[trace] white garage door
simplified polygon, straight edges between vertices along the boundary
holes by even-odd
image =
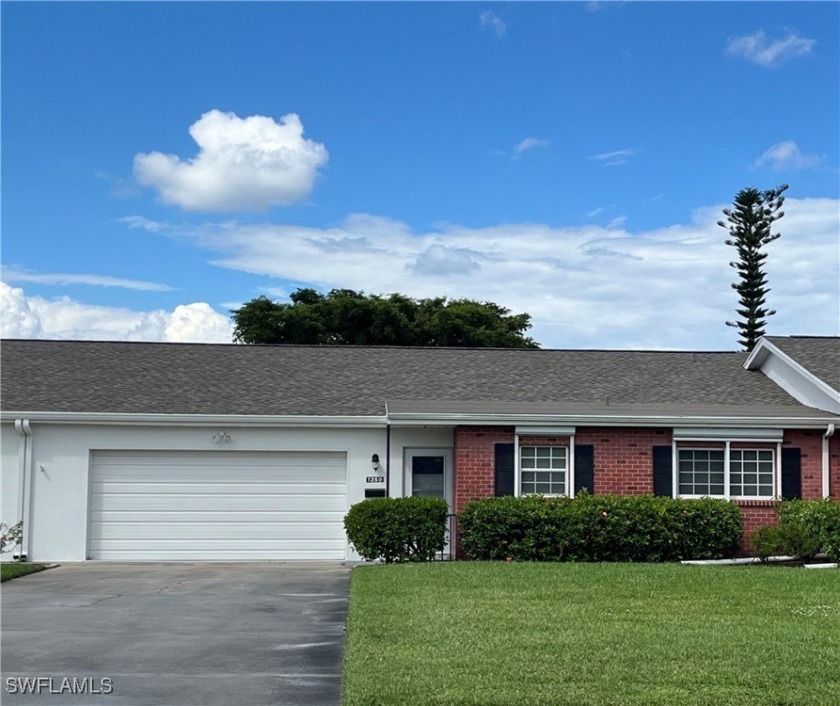
[[[346,511],[346,457],[345,453],[303,452],[246,452],[98,451],[93,453],[89,535],[89,557],[104,560],[340,560],[345,558],[344,515]]]

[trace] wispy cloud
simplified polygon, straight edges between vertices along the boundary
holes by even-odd
[[[607,229],[617,229],[623,226],[627,219],[627,215],[620,215],[611,219],[607,224]]]
[[[321,228],[267,223],[251,224],[162,225],[162,232],[185,239],[206,250],[214,265],[269,278],[280,288],[303,283],[323,289],[347,287],[374,293],[400,292],[417,297],[447,295],[495,301],[515,311],[528,311],[534,318],[533,336],[547,347],[571,347],[736,348],[736,340],[722,322],[732,318],[738,300],[730,285],[735,274],[728,264],[734,253],[724,243],[726,234],[717,224],[724,204],[697,209],[689,223],[648,230],[629,230],[625,221],[575,227],[516,222],[481,228],[450,224],[420,232],[399,221],[368,214],[353,214],[336,226]],[[838,280],[840,205],[836,199],[787,199],[784,218],[776,228],[784,234],[770,249],[766,267],[773,290],[770,304],[780,313],[771,320],[772,333],[835,333],[840,311]],[[706,295],[699,297],[690,282],[703,282]],[[526,281],[527,287],[512,286]]]
[[[40,284],[62,286],[85,285],[103,287],[112,287],[143,291],[170,291],[174,288],[164,284],[146,281],[91,274],[49,273],[38,273],[16,268],[3,268],[0,274],[0,279],[7,282],[24,282]]]
[[[199,148],[199,154],[193,159],[183,160],[177,156],[158,152],[136,155],[134,159],[134,174],[140,184],[156,189],[165,203],[174,204],[187,210],[206,211],[264,210],[272,206],[294,203],[305,199],[311,192],[320,169],[329,160],[325,145],[304,138],[302,122],[296,113],[285,115],[277,122],[271,118],[257,115],[240,118],[233,113],[210,110],[188,129]]]
[[[807,169],[818,166],[821,162],[821,157],[816,154],[803,154],[795,141],[785,141],[773,145],[752,163],[754,168],[771,167],[774,171],[795,170]]]
[[[620,7],[625,4],[623,0],[602,1],[600,0],[590,0],[584,4],[587,12],[594,13],[599,12],[608,7]]]
[[[549,139],[541,139],[533,137],[527,137],[514,146],[512,158],[517,159],[527,151],[537,148],[543,148],[547,147],[551,144]]]
[[[589,211],[585,214],[587,218],[593,218],[598,215],[604,211],[604,206],[599,206]]]
[[[816,44],[815,40],[802,37],[792,32],[781,38],[770,39],[763,30],[758,30],[750,34],[728,38],[725,54],[729,56],[737,56],[761,67],[774,67],[794,58],[809,55]]]
[[[637,150],[628,148],[602,153],[590,156],[590,159],[601,162],[606,166],[620,166],[628,163],[630,157],[636,154]]]
[[[506,25],[496,13],[490,9],[481,13],[479,17],[480,26],[484,29],[492,30],[499,39],[505,36],[507,29]]]

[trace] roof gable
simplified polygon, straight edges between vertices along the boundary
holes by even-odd
[[[750,370],[759,370],[799,401],[804,404],[840,414],[840,337],[830,337],[792,336],[788,337],[763,337],[750,354],[743,365]]]

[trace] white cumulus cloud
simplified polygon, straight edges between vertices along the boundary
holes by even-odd
[[[40,330],[40,322],[37,316],[31,309],[23,290],[19,288],[14,288],[0,281],[0,335],[4,338],[33,338],[38,337]]]
[[[0,306],[2,310],[2,336],[6,338],[21,338],[195,342],[229,343],[232,339],[232,326],[228,317],[213,310],[207,303],[200,302],[177,306],[171,313],[165,310],[137,311],[126,308],[87,304],[67,297],[49,299],[37,296],[27,296],[23,290],[0,282]]]
[[[768,166],[777,172],[789,169],[806,169],[820,165],[821,160],[818,154],[803,154],[795,141],[784,141],[773,145],[754,161],[753,166],[757,168]]]
[[[231,324],[228,318],[215,311],[209,304],[202,302],[189,304],[177,306],[169,317],[168,324],[164,331],[165,340],[173,342],[191,342],[195,341],[210,342],[231,342]]]
[[[328,152],[324,145],[305,138],[302,122],[296,113],[285,115],[277,122],[269,117],[257,115],[241,118],[231,112],[210,110],[188,129],[199,148],[198,156],[184,161],[179,156],[157,152],[136,155],[134,159],[134,174],[139,183],[157,189],[164,202],[178,205],[187,210],[208,211],[263,210],[273,206],[302,201],[310,194],[320,169],[328,161]]]
[[[817,41],[802,37],[792,32],[781,38],[770,39],[763,30],[758,30],[750,34],[728,38],[725,54],[729,56],[737,56],[759,66],[766,67],[774,67],[794,58],[809,55]]]

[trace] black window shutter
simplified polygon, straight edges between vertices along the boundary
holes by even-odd
[[[591,494],[594,493],[594,445],[575,445],[574,478],[574,491],[576,495],[580,490],[585,489]]]
[[[501,443],[495,445],[495,496],[505,496],[514,495],[514,443]]]
[[[673,459],[671,446],[653,446],[653,493],[658,496],[673,497]]]
[[[781,460],[782,465],[781,494],[783,499],[791,500],[801,498],[802,485],[801,476],[801,449],[797,448],[783,448]]]

